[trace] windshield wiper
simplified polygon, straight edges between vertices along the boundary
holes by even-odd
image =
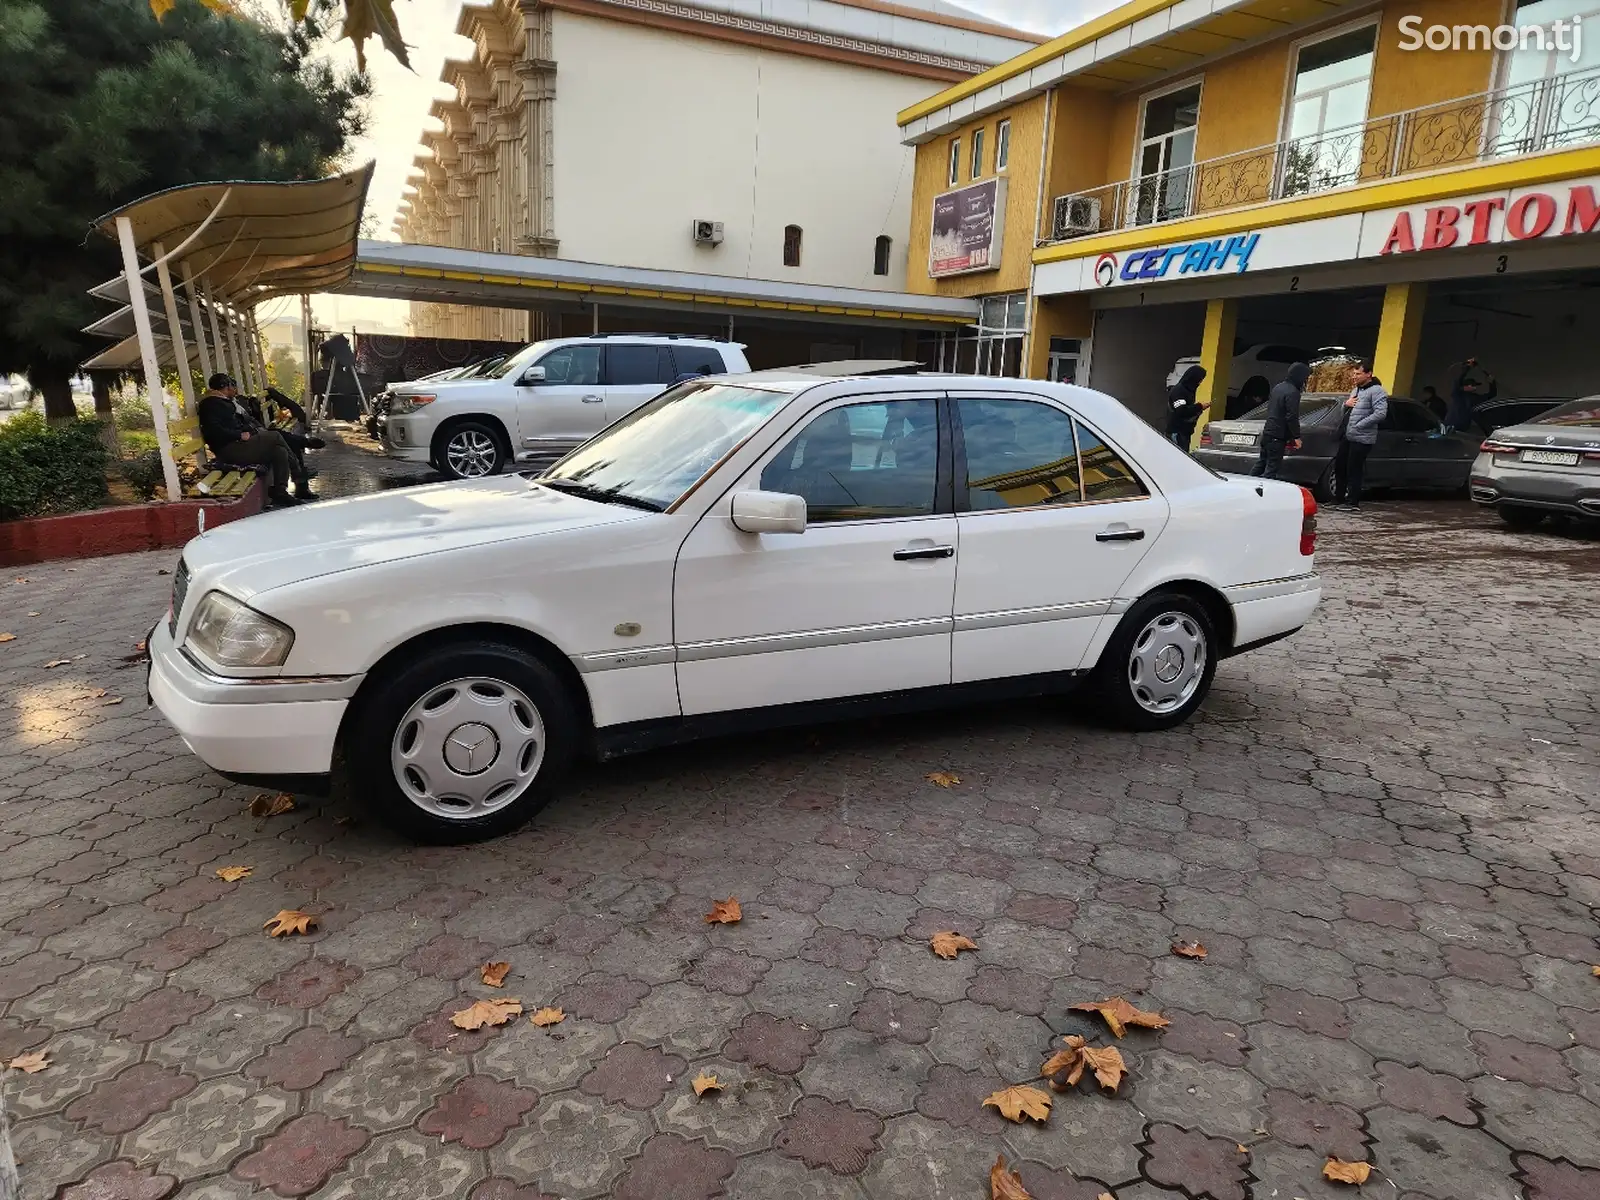
[[[663,512],[665,506],[655,501],[622,493],[614,489],[603,489],[570,480],[541,478],[535,481],[541,485],[568,494],[603,503],[615,503],[652,512]]]

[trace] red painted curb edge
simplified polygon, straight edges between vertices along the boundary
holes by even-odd
[[[0,566],[12,567],[54,560],[81,558],[182,546],[199,533],[202,512],[206,530],[262,511],[263,487],[258,480],[243,496],[235,500],[195,500],[106,508],[57,516],[0,522]]]

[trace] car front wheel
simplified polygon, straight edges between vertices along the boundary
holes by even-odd
[[[1213,626],[1203,606],[1189,596],[1176,593],[1156,593],[1142,599],[1124,616],[1096,666],[1097,690],[1109,716],[1120,726],[1142,731],[1167,729],[1185,722],[1207,696],[1216,670],[1217,641]]]
[[[505,463],[506,455],[497,431],[485,423],[477,421],[463,421],[450,426],[440,439],[440,448],[435,455],[442,473],[452,479],[480,478],[499,473]]]
[[[470,842],[497,836],[520,827],[549,802],[575,751],[578,724],[561,680],[538,658],[514,647],[487,641],[445,645],[422,653],[392,676],[378,681],[359,715],[352,746],[353,779],[382,819],[417,840],[445,844]]]

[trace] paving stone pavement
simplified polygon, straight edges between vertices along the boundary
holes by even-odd
[[[1600,1186],[1600,956],[1600,692],[1600,538],[1572,531],[1515,535],[1459,504],[1398,502],[1324,520],[1325,607],[1297,638],[1221,666],[1213,699],[1187,728],[1140,738],[1100,729],[1065,704],[1018,705],[700,745],[588,771],[526,832],[477,848],[425,849],[402,844],[346,801],[302,799],[294,813],[261,821],[246,814],[250,792],[211,775],[145,706],[135,644],[163,607],[175,554],[141,554],[9,571],[1,579],[0,752],[0,1061],[39,1048],[52,1059],[43,1073],[4,1072],[4,1102],[28,1200],[230,1200],[242,1196],[536,1200],[557,1197],[979,1198],[1000,1152],[1040,1200],[1257,1200],[1349,1196],[1318,1178],[1326,1154],[1369,1159],[1380,1174],[1360,1193],[1414,1200],[1597,1200]],[[994,1088],[1029,1077],[1063,1034],[1109,1035],[1071,1004],[1119,993],[1173,1021],[1119,1042],[1130,1071],[1119,1092],[1059,1094],[1047,1125],[1010,1125],[980,1102]],[[459,1031],[448,1014],[494,993],[566,1008],[562,1025]],[[269,939],[261,923],[284,906],[322,914],[312,937]],[[946,963],[924,941],[940,928],[968,933],[980,948]],[[742,923],[710,926],[701,916],[730,892],[743,901]],[[478,964],[513,963],[502,994],[479,983]],[[1204,963],[1171,955],[1177,938],[1206,942]],[[696,1100],[688,1081],[704,1069],[724,1087]],[[228,863],[254,867],[236,884],[213,874]],[[936,769],[961,777],[948,791],[923,778]]]

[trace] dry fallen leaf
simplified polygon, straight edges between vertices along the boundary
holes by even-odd
[[[962,782],[960,777],[951,772],[937,771],[926,774],[925,779],[941,788],[949,788]]]
[[[1371,1164],[1364,1162],[1348,1162],[1330,1156],[1323,1169],[1323,1176],[1330,1181],[1360,1185],[1367,1181],[1371,1172]]]
[[[1063,1038],[1069,1049],[1058,1052],[1042,1065],[1041,1074],[1049,1079],[1052,1087],[1058,1091],[1065,1091],[1077,1085],[1087,1065],[1083,1055],[1086,1039],[1076,1035],[1069,1035]]]
[[[929,942],[933,952],[943,959],[955,959],[961,950],[978,950],[977,944],[965,935],[952,931],[936,932]]]
[[[28,1074],[33,1074],[47,1069],[51,1064],[47,1052],[43,1050],[37,1050],[20,1055],[14,1058],[7,1064],[8,1068],[19,1070]]]
[[[63,665],[68,665],[73,661],[69,658],[62,658],[45,662],[44,669],[51,669]]]
[[[511,965],[509,962],[489,962],[482,965],[480,969],[481,979],[486,986],[497,988],[502,987]]]
[[[1073,1010],[1099,1013],[1116,1037],[1121,1038],[1129,1025],[1160,1029],[1171,1023],[1157,1013],[1140,1010],[1120,996],[1096,1002],[1083,1003],[1070,1006]]]
[[[124,697],[115,697],[106,700],[103,706],[112,706],[119,705],[124,702]]]
[[[1241,1154],[1250,1154],[1249,1148],[1242,1143],[1236,1143],[1236,1151]]]
[[[1047,1121],[1053,1100],[1047,1092],[1027,1085],[1015,1085],[993,1093],[983,1101],[983,1106],[993,1106],[1007,1119],[1020,1124],[1029,1117],[1041,1123]]]
[[[465,1030],[476,1030],[486,1026],[500,1026],[505,1024],[514,1016],[519,1015],[522,1011],[521,1001],[510,997],[476,1001],[466,1009],[453,1013],[451,1023],[458,1028]]]
[[[1085,1047],[1082,1052],[1085,1065],[1094,1070],[1097,1080],[1102,1088],[1115,1092],[1121,1079],[1126,1072],[1126,1065],[1119,1050],[1115,1047]]]
[[[724,901],[714,902],[711,911],[704,916],[705,923],[736,923],[742,919],[742,910],[739,902],[735,897],[731,896]]]
[[[542,1028],[561,1023],[565,1018],[564,1010],[559,1007],[542,1007],[535,1012],[530,1019],[533,1025]]]
[[[707,1091],[712,1090],[719,1091],[723,1090],[721,1084],[715,1075],[702,1070],[693,1080],[691,1084],[697,1096],[701,1096]]]
[[[1019,1175],[1014,1171],[1008,1169],[1003,1155],[999,1155],[990,1170],[991,1200],[1032,1200],[1031,1194],[1027,1191]]]
[[[227,866],[215,870],[216,877],[230,883],[237,882],[248,877],[252,874],[253,868],[249,866]]]
[[[1171,951],[1175,955],[1187,958],[1202,960],[1206,958],[1207,954],[1205,946],[1197,941],[1179,941],[1172,944]]]
[[[4,643],[16,640],[16,634],[5,632],[0,634],[0,643]]]
[[[102,688],[97,688],[89,694],[89,698],[100,699],[104,698],[109,694],[108,689]]]
[[[1594,965],[1591,969],[1593,975],[1600,978],[1600,965]]]
[[[1111,1193],[1102,1192],[1097,1196],[1096,1200],[1117,1200]]]
[[[276,916],[264,924],[263,928],[267,929],[271,936],[277,937],[289,934],[307,934],[317,926],[318,920],[315,915],[293,910],[281,910]]]
[[[279,793],[275,794],[261,793],[254,798],[249,807],[250,815],[260,818],[266,818],[293,811],[296,807],[293,799],[288,793]]]
[[[145,640],[141,640],[136,643],[135,644],[134,648],[136,652],[147,652],[147,643]]]

